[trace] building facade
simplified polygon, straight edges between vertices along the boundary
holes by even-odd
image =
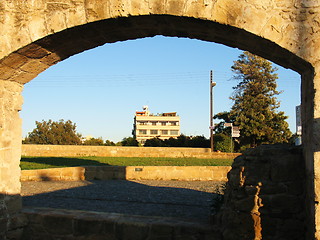
[[[172,137],[173,138],[177,138],[180,134],[180,118],[176,112],[164,113],[154,115],[150,113],[147,106],[143,106],[143,111],[136,111],[134,119],[134,123],[133,134],[137,141],[143,145],[147,139],[149,139],[157,137],[162,140],[168,139]]]

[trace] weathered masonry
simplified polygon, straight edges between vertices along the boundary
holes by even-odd
[[[320,195],[320,73],[320,6],[319,0],[251,0],[247,1],[239,0],[114,0],[35,0],[29,1],[8,0],[0,2],[0,172],[0,239],[13,238],[17,232],[12,229],[18,229],[21,206],[19,177],[20,173],[19,164],[21,149],[21,121],[18,113],[22,105],[21,91],[24,85],[52,65],[82,51],[107,43],[159,35],[194,38],[219,43],[249,51],[275,62],[284,67],[293,69],[301,74],[303,137],[304,155],[307,179],[305,188],[307,192],[305,208],[308,218],[307,239],[320,239],[320,211],[318,206]]]

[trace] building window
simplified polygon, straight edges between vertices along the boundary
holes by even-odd
[[[157,135],[158,134],[158,130],[150,130],[150,134],[153,135]]]
[[[169,123],[171,124],[169,125],[175,126],[179,125],[177,124],[179,123],[174,121]]]
[[[147,122],[141,121],[142,122],[138,122],[138,125],[147,125]]]
[[[170,135],[178,135],[179,131],[178,133],[178,130],[170,130]]]
[[[139,130],[139,134],[142,135],[146,135],[147,134],[147,130]]]
[[[161,124],[162,126],[166,126],[166,122],[161,122]]]
[[[164,135],[168,135],[168,130],[161,130],[161,134]]]
[[[154,124],[154,126],[157,125],[157,122],[153,122],[155,121],[151,122],[153,126]]]

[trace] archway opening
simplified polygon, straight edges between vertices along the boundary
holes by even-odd
[[[208,123],[209,115],[209,89],[208,85],[211,68],[214,73],[214,81],[218,83],[215,89],[215,113],[229,111],[232,103],[229,99],[237,82],[233,77],[231,66],[241,53],[240,50],[209,42],[184,38],[169,38],[159,37],[140,39],[134,41],[120,42],[113,44],[107,44],[67,59],[52,67],[39,76],[29,84],[25,85],[24,94],[25,101],[22,113],[23,123],[23,137],[33,130],[35,121],[46,119],[84,119],[82,120],[74,120],[83,136],[101,137],[105,140],[110,140],[116,143],[126,137],[131,136],[134,113],[145,105],[149,105],[150,111],[155,114],[167,111],[176,112],[183,117],[183,123],[181,127],[181,133],[188,136],[203,135],[209,137]],[[281,103],[280,110],[285,112],[289,117],[288,121],[292,132],[296,132],[295,106],[300,105],[300,76],[292,71],[276,66],[279,70],[278,90],[284,92],[278,96]],[[96,126],[100,126],[98,131]],[[119,125],[119,129],[114,127]],[[54,90],[58,90],[59,94]]]
[[[142,39],[135,42],[118,43],[116,47],[111,45],[105,46],[105,50],[97,49],[79,59],[71,58],[63,62],[65,70],[58,68],[59,64],[52,71],[50,77],[50,70],[48,77],[41,75],[35,80],[30,83],[30,89],[36,89],[40,97],[35,99],[36,93],[28,92],[29,98],[34,97],[29,109],[38,108],[31,116],[35,117],[30,122],[44,118],[50,118],[57,119],[62,118],[75,120],[79,127],[85,124],[78,121],[79,116],[87,116],[83,119],[90,124],[92,118],[95,128],[90,131],[97,131],[98,122],[103,120],[104,124],[118,127],[119,125],[126,126],[126,131],[115,140],[108,137],[108,130],[103,130],[106,132],[105,139],[116,141],[130,134],[132,126],[132,116],[137,107],[146,103],[145,101],[155,101],[157,105],[162,105],[174,108],[169,111],[175,110],[179,105],[188,106],[186,112],[180,111],[186,120],[192,118],[194,108],[204,121],[200,124],[201,131],[197,133],[197,128],[191,132],[181,131],[187,135],[208,135],[208,115],[209,101],[208,97],[209,67],[218,64],[227,65],[224,69],[229,68],[240,53],[240,51],[221,46],[219,47],[209,48],[210,43],[206,43],[194,40],[184,39],[169,39],[159,37],[151,39]],[[220,66],[215,72],[215,77],[218,84],[216,91],[216,99],[218,104],[215,108],[217,112],[228,110],[229,103],[221,104],[222,97],[227,102],[236,81],[231,81],[232,75],[230,71],[222,70]],[[299,101],[299,82],[298,76],[293,74],[288,76],[286,71],[282,69],[281,75],[285,80],[281,81],[281,76],[279,83],[286,87],[286,92],[290,95],[298,94],[295,98]],[[164,51],[165,46],[172,55],[164,55],[168,59],[163,65],[164,59],[160,59],[158,63],[153,63],[146,67],[145,59],[150,62]],[[192,60],[188,63],[181,58],[192,46],[194,52],[188,54]],[[134,104],[131,111],[125,109],[129,99],[130,105],[135,101],[141,101],[140,104]],[[221,63],[227,51],[231,51],[228,63]],[[200,72],[195,72],[192,68],[192,64],[202,65]],[[291,110],[292,129],[295,125],[294,116],[294,104]],[[112,113],[113,120],[108,120],[109,114],[100,116],[101,112]],[[90,68],[90,63],[95,67],[103,68],[102,72]],[[186,130],[190,129],[197,118],[191,120]],[[164,69],[167,65],[170,69],[163,72],[157,72],[159,68]],[[73,112],[79,115],[75,117],[64,117]],[[187,96],[199,96],[198,102]],[[131,70],[123,70],[124,66],[130,66],[132,63]],[[174,70],[181,65],[185,69],[179,69],[178,73]],[[42,117],[46,109],[51,109],[46,113],[48,117]],[[200,61],[198,58],[206,56],[207,60]],[[60,89],[58,96],[52,89]],[[100,132],[95,132],[94,137],[100,137]],[[119,124],[119,119],[125,119],[125,123]],[[145,60],[139,61],[137,55],[141,52],[140,58]],[[114,96],[123,96],[123,102],[118,98]],[[72,68],[70,74],[67,73],[67,68]],[[93,61],[100,54],[99,61]],[[177,50],[178,45],[186,45]],[[27,108],[25,115],[31,114]],[[65,110],[59,111],[64,104]],[[127,49],[126,45],[131,45],[131,49]],[[175,59],[173,55],[182,55]],[[80,65],[85,71],[81,73]],[[143,96],[142,100],[138,100],[141,94]],[[103,56],[109,54],[109,59]],[[40,100],[46,98],[46,103]],[[201,114],[199,105],[203,109]],[[123,54],[119,53],[122,47]],[[100,120],[94,123],[95,118]],[[208,66],[203,66],[206,61]],[[173,76],[166,73],[172,72]],[[284,99],[291,98],[287,95]],[[167,44],[158,43],[163,41]],[[135,71],[140,73],[131,74]],[[148,49],[147,44],[152,47]],[[211,57],[213,63],[209,62]],[[109,51],[114,51],[113,55]],[[116,72],[108,73],[112,70]],[[159,98],[155,100],[157,94]],[[33,129],[29,128],[27,132]],[[175,43],[169,41],[177,41]]]

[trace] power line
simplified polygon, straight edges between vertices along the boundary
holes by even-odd
[[[192,85],[201,83],[205,84],[209,73],[205,71],[200,72],[153,73],[145,73],[141,74],[137,73],[121,74],[111,74],[97,75],[93,74],[81,75],[59,75],[43,76],[41,75],[31,82],[30,83],[34,87],[60,87],[64,86],[75,87],[98,87],[105,86],[109,87],[126,86],[148,86],[171,85],[181,84],[182,83]],[[216,78],[220,85],[225,85],[235,86],[237,81],[233,79],[233,75],[231,72],[215,71]],[[301,81],[299,77],[287,77],[291,80],[283,80],[284,76],[280,79],[278,79],[278,84],[285,85],[288,87],[298,87],[294,84],[300,84]]]

